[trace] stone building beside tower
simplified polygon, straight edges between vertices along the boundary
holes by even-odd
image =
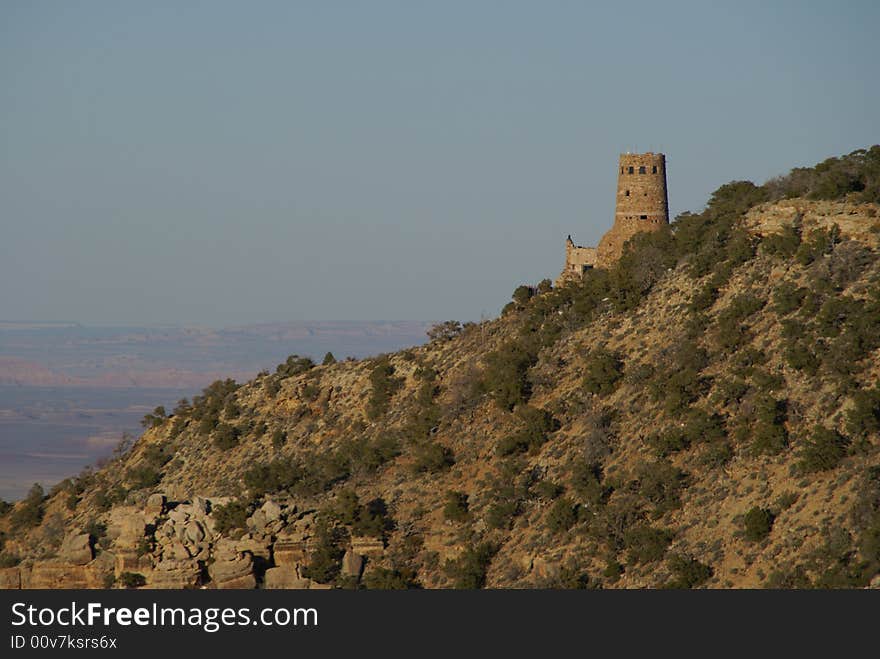
[[[580,278],[587,269],[594,267],[607,268],[619,259],[626,241],[637,233],[644,231],[655,231],[669,223],[665,154],[648,152],[639,154],[621,154],[619,160],[615,216],[613,226],[602,238],[597,247],[584,247],[576,245],[569,236],[566,242],[566,259],[565,266],[557,281],[557,285]]]

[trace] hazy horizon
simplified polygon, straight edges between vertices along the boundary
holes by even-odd
[[[441,318],[365,318],[361,319],[343,318],[323,318],[294,320],[288,319],[269,320],[265,321],[255,319],[240,323],[184,323],[171,321],[150,323],[151,322],[135,323],[108,320],[93,322],[84,322],[74,319],[55,319],[49,318],[36,320],[27,318],[0,318],[0,329],[11,329],[2,325],[37,325],[60,326],[69,325],[93,328],[151,328],[155,329],[166,328],[181,328],[234,329],[267,325],[284,324],[353,323],[351,324],[370,323],[427,322],[441,322]]]
[[[424,6],[402,3],[76,3],[6,2],[0,13],[0,316],[37,322],[69,319],[87,325],[156,325],[226,327],[278,321],[477,318],[497,314],[517,284],[555,277],[563,266],[565,236],[593,245],[612,222],[617,155],[629,149],[667,153],[670,211],[699,210],[713,189],[733,179],[757,181],[880,141],[880,86],[873,84],[880,5],[868,2],[694,3],[632,3],[598,8],[586,3],[455,2]]]
[[[161,326],[152,328],[40,323],[11,328],[0,320],[0,499],[21,499],[35,481],[47,488],[109,454],[124,432],[140,435],[140,418],[159,404],[171,411],[180,397],[192,398],[214,380],[230,378],[245,382],[264,369],[271,372],[291,354],[305,355],[320,363],[328,351],[340,360],[350,357],[361,358],[425,343],[427,323],[419,321],[309,321],[247,325],[223,328]]]

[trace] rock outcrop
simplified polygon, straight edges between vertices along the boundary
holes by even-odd
[[[74,533],[67,536],[62,543],[59,553],[60,560],[67,563],[80,566],[88,564],[94,558],[94,554],[92,544],[92,539],[88,533]]]

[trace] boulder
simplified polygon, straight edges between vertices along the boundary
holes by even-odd
[[[281,518],[282,510],[281,506],[276,502],[272,500],[267,500],[260,509],[262,512],[266,522],[273,522]]]
[[[146,502],[144,510],[145,515],[151,518],[155,518],[161,516],[165,510],[166,499],[164,495],[159,493],[150,495]]]
[[[265,529],[267,522],[266,516],[262,509],[257,509],[246,521],[247,528],[252,531],[261,532]]]
[[[256,579],[253,573],[253,563],[252,558],[249,554],[245,554],[233,561],[219,561],[212,564],[209,569],[209,573],[216,588],[221,589],[252,589],[256,587]]]
[[[205,531],[201,524],[194,519],[190,519],[185,525],[183,529],[183,540],[185,544],[193,545],[197,545],[203,541],[206,536]]]
[[[314,512],[307,512],[302,514],[300,518],[294,521],[293,525],[293,529],[302,533],[308,534],[315,523],[316,515]]]
[[[253,571],[253,562],[252,557],[248,554],[244,554],[231,561],[218,561],[213,563],[209,568],[209,573],[212,579],[216,581],[222,581],[242,576]]]
[[[181,525],[188,519],[189,515],[187,510],[187,506],[181,505],[172,510],[168,515],[170,522],[175,525]]]
[[[203,542],[194,546],[189,550],[193,558],[198,561],[207,561],[211,558],[210,546],[207,542]]]
[[[147,579],[148,588],[167,589],[184,589],[195,588],[201,581],[201,568],[197,562],[191,559],[171,560],[163,556],[163,560],[156,564],[155,569],[149,573],[144,573]]]
[[[237,547],[237,541],[230,538],[225,538],[221,537],[213,547],[213,558],[217,561],[232,561],[239,557],[241,553]]]
[[[267,523],[263,531],[266,534],[272,536],[277,536],[285,527],[285,523],[283,519],[278,519]]]
[[[75,565],[87,565],[93,558],[92,540],[89,534],[85,533],[75,533],[67,536],[62,543],[61,547],[58,554],[60,561]]]
[[[225,506],[235,499],[234,497],[228,496],[219,496],[217,497],[211,497],[209,503],[210,511],[213,512],[213,510],[219,506]]]
[[[282,507],[282,514],[286,516],[290,517],[294,515],[298,512],[298,508],[296,503],[288,501]]]
[[[183,543],[177,540],[173,540],[163,546],[162,556],[164,560],[186,560],[191,557],[191,553]]]
[[[267,589],[309,589],[312,583],[309,579],[302,578],[298,570],[291,566],[280,566],[266,570],[264,581],[264,587]]]
[[[248,590],[255,589],[257,584],[255,575],[252,573],[221,582],[215,582],[214,586],[216,589],[229,590]]]
[[[255,536],[252,534],[237,541],[235,546],[238,552],[250,552],[253,556],[262,558],[268,561],[271,555],[271,544],[269,540],[265,538]]]
[[[169,521],[164,523],[157,528],[154,534],[157,540],[168,539],[175,537],[175,525]]]
[[[165,487],[165,495],[169,501],[184,501],[188,500],[190,494],[185,485],[172,485]]]
[[[211,537],[216,537],[218,533],[215,519],[211,516],[208,516],[199,522],[203,525],[207,535]]]

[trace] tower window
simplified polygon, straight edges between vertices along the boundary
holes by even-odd
[[[646,174],[646,167],[644,166],[640,166],[639,169],[639,174]]]
[[[624,167],[621,166],[620,171],[621,174],[624,174]]]
[[[634,172],[634,167],[632,166],[631,165],[628,169],[628,173],[631,174],[635,173]]]
[[[630,195],[630,191],[628,190],[625,191],[625,196],[629,197]]]
[[[657,167],[655,164],[652,168],[652,173],[655,174],[657,173]]]
[[[644,219],[647,219],[647,215],[642,215],[641,214],[640,219],[646,220]]]

